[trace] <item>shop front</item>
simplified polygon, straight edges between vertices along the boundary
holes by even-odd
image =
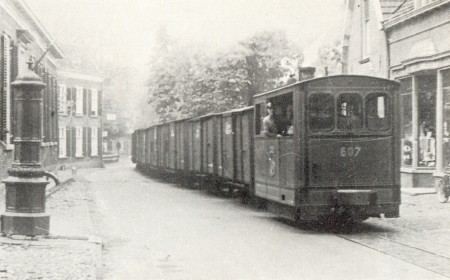
[[[389,78],[400,81],[401,115],[401,136],[402,154],[401,159],[402,187],[433,187],[447,171],[450,175],[450,37],[445,35],[450,34],[449,6],[450,1],[436,1],[424,7],[410,10],[399,14],[388,21],[384,25],[387,36],[389,59]]]
[[[433,175],[440,176],[446,171],[450,171],[450,69],[442,68],[443,69],[430,70],[428,69],[416,72],[411,75],[398,79],[401,83],[401,90],[400,88],[402,122],[401,127],[402,161],[402,183],[403,187],[434,187],[434,179]]]

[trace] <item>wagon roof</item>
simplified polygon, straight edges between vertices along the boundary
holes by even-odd
[[[152,125],[151,127],[157,127],[166,125],[170,125],[171,123],[175,123],[179,122],[186,121],[190,120],[192,118],[181,118],[183,119],[178,119],[170,121],[165,122]]]
[[[219,115],[221,115],[221,113],[209,113],[207,114],[193,118],[192,118],[187,121],[198,121],[203,119],[208,118]]]
[[[233,113],[237,113],[250,110],[254,108],[254,106],[247,106],[245,107],[234,109],[220,113],[222,115],[229,115]]]
[[[278,88],[265,92],[254,95],[254,97],[261,97],[269,94],[272,93],[290,88],[300,85],[309,83],[315,81],[329,79],[341,78],[343,77],[347,78],[351,77],[358,78],[368,78],[380,80],[387,82],[390,82],[395,84],[399,84],[399,82],[393,80],[389,80],[389,79],[371,76],[363,75],[335,75],[331,76],[328,76],[313,78],[297,82],[293,84]]]

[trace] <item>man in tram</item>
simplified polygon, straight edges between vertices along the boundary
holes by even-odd
[[[264,135],[269,137],[282,136],[278,133],[278,129],[274,114],[274,110],[272,102],[268,102],[266,106],[268,116],[264,117],[263,121]]]

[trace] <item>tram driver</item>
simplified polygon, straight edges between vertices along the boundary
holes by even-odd
[[[275,137],[275,136],[279,137],[282,135],[278,133],[278,129],[274,114],[274,110],[273,105],[270,101],[266,105],[267,115],[263,120],[264,135],[270,137]]]

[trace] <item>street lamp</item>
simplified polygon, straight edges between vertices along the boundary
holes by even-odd
[[[6,211],[1,216],[1,231],[3,235],[24,235],[28,236],[45,235],[49,235],[49,223],[50,219],[49,215],[45,213],[45,190],[48,182],[45,178],[46,172],[42,169],[42,165],[40,161],[40,151],[42,139],[41,126],[41,113],[42,91],[46,86],[37,74],[32,71],[32,61],[29,60],[27,69],[21,74],[17,78],[12,84],[14,88],[14,111],[17,117],[15,138],[14,141],[14,161],[8,171],[8,177],[3,181],[6,187]]]

